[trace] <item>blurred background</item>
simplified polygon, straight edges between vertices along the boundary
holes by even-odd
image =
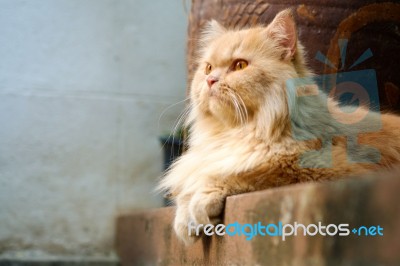
[[[187,23],[187,12],[190,8],[190,1],[174,0],[167,1],[123,0],[37,0],[33,1],[11,0],[0,0],[0,258],[38,258],[71,256],[113,259],[114,218],[121,213],[162,206],[162,196],[154,193],[153,189],[162,170],[162,154],[159,137],[172,131],[177,118],[184,106],[183,102],[170,106],[184,99],[186,86],[186,67],[185,63]]]

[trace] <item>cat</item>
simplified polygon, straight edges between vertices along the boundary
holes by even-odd
[[[381,124],[381,130],[377,132],[361,133],[344,113],[336,101],[321,91],[315,93],[315,86],[303,85],[300,94],[317,94],[318,98],[306,97],[290,97],[286,81],[304,77],[314,78],[306,64],[304,49],[298,39],[295,21],[290,10],[284,10],[277,14],[269,25],[243,29],[228,30],[215,21],[211,21],[201,37],[201,45],[198,68],[191,83],[189,112],[186,123],[190,128],[187,151],[175,162],[159,183],[158,189],[168,191],[177,206],[174,227],[177,236],[187,244],[194,242],[200,237],[188,232],[189,221],[198,224],[215,224],[219,222],[227,196],[301,182],[331,180],[375,170],[380,167],[388,167],[400,161],[400,118],[392,114],[373,113],[366,108],[361,108],[355,116],[362,117],[369,115],[361,125],[365,126]],[[372,154],[370,149],[357,149],[357,145],[353,145],[352,152],[358,158],[365,159],[365,162],[353,163],[348,162],[350,145],[345,137],[356,136],[359,143],[374,147],[380,152],[378,160],[374,163],[368,162]],[[325,137],[339,136],[332,139],[332,145],[322,145],[321,139]],[[342,118],[342,123],[335,122],[331,117]],[[333,164],[329,167],[324,167],[329,162]],[[315,149],[317,153],[306,153]]]

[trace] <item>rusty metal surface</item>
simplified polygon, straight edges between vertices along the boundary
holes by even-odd
[[[326,0],[308,0],[304,1],[290,0],[258,0],[254,1],[236,0],[193,0],[190,14],[188,34],[188,56],[187,60],[189,77],[189,84],[196,66],[195,56],[197,42],[201,29],[209,19],[215,19],[228,28],[239,27],[246,27],[259,24],[267,25],[280,10],[287,8],[292,8],[298,27],[299,39],[306,48],[309,64],[316,74],[332,73],[332,69],[315,59],[315,55],[319,51],[327,56],[334,64],[339,65],[339,49],[337,43],[339,38],[349,38],[346,62],[343,72],[347,70],[366,49],[370,48],[374,56],[351,70],[376,69],[381,108],[400,112],[400,106],[400,5],[399,1],[376,1],[354,0],[348,1]]]

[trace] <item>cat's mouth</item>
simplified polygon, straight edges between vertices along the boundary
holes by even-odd
[[[219,102],[217,103],[228,104],[229,102],[225,94],[218,89],[210,89],[209,94],[209,99],[212,100]]]
[[[222,89],[221,91],[221,88],[216,88],[218,89],[210,89],[209,93],[209,106],[210,108],[218,106],[218,109],[223,110],[225,111],[223,112],[229,111],[227,110],[232,108],[230,107],[234,107],[234,106],[231,99],[227,93]]]
[[[214,97],[219,98],[220,96],[220,92],[216,89],[210,89],[209,91],[209,95],[210,97]]]

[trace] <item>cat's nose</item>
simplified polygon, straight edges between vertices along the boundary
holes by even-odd
[[[207,79],[207,82],[210,89],[214,83],[218,82],[219,79],[217,77],[213,76],[209,76]]]

